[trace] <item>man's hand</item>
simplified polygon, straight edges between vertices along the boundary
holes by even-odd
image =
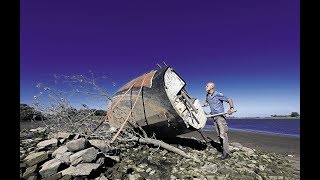
[[[208,106],[208,102],[204,102],[203,108],[204,107]]]
[[[231,115],[234,111],[234,109],[232,108],[230,108],[227,113],[229,114],[227,115]]]

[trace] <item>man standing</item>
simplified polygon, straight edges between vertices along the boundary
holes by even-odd
[[[223,101],[228,102],[230,106],[230,110],[229,108],[228,113],[230,116],[233,112],[234,105],[232,99],[228,98],[221,93],[214,90],[215,86],[213,82],[208,82],[205,88],[205,89],[207,93],[206,98],[206,102],[205,100],[204,106],[210,106],[211,114],[215,114],[224,112],[224,110]],[[227,134],[228,128],[226,120],[226,117],[223,115],[219,116],[214,117],[213,122],[216,128],[217,133],[221,144],[223,149],[223,156],[221,156],[221,159],[225,159],[230,157],[229,154],[229,149],[228,138]]]

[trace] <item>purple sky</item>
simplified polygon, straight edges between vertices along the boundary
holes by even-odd
[[[300,2],[296,0],[286,0],[278,1],[274,0],[258,1],[253,0],[237,1],[108,1],[101,0],[91,1],[76,0],[62,1],[21,0],[20,38],[21,90],[20,100],[24,103],[31,103],[34,95],[39,91],[35,87],[38,82],[47,81],[54,74],[84,74],[91,70],[110,74],[117,86],[107,90],[113,92],[131,79],[156,68],[156,63],[162,63],[161,58],[187,81],[187,89],[191,95],[199,98],[202,103],[205,96],[204,85],[209,81],[215,81],[217,90],[234,99],[238,112],[234,116],[269,116],[273,114],[287,114],[293,111],[300,112]]]

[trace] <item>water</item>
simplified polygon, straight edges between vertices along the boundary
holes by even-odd
[[[227,119],[227,121],[229,129],[248,131],[260,132],[267,133],[276,134],[280,134],[300,137],[300,119]],[[206,125],[203,130],[206,131],[210,131],[215,130],[212,120],[208,120]]]

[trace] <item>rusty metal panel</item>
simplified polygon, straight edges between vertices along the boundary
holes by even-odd
[[[154,70],[150,72],[145,75],[142,75],[132,80],[128,83],[121,87],[116,93],[126,90],[131,87],[134,82],[137,81],[133,87],[133,88],[136,87],[141,87],[144,77],[146,76],[143,86],[146,87],[151,88],[152,86],[152,80],[154,76],[154,75],[156,72],[156,70]]]

